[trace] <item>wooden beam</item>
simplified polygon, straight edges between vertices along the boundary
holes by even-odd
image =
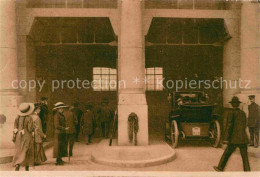
[[[180,44],[174,43],[156,43],[146,42],[146,47],[157,46],[211,46],[220,47],[224,45],[220,42],[216,42],[211,44],[204,44],[198,43],[194,44],[190,44],[178,43]]]
[[[109,43],[50,43],[38,42],[34,44],[37,46],[116,46],[118,45],[117,41],[113,41]]]

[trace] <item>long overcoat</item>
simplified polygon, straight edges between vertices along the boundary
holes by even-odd
[[[65,131],[66,125],[65,118],[63,114],[57,111],[56,111],[53,118],[54,120],[54,140],[53,157],[55,158],[59,158],[68,156],[67,146],[66,133],[66,129]]]
[[[69,110],[65,110],[63,113],[64,116],[66,120],[65,119],[66,123],[66,127],[69,127],[69,131],[68,129],[67,134],[75,134],[76,130],[75,128],[78,123],[78,122],[77,118],[73,112]]]
[[[41,106],[41,110],[39,114],[40,120],[41,118],[42,128],[43,132],[46,133],[47,129],[48,114],[49,113],[48,108],[49,107],[45,104],[44,104],[42,105]]]
[[[33,121],[31,116],[19,116],[15,119],[14,128],[15,129],[19,130],[16,136],[15,147],[15,152],[13,160],[13,165],[17,165],[18,164],[21,166],[26,166],[33,165],[34,161],[33,139],[32,135],[33,127]],[[21,130],[23,130],[24,128],[24,134],[22,134]]]
[[[34,152],[35,157],[34,159],[35,163],[39,163],[44,162],[47,160],[43,146],[43,139],[45,135],[42,130],[42,125],[40,117],[36,114],[34,113],[32,116],[34,127],[34,138],[33,136],[34,142]]]
[[[100,108],[99,112],[100,116],[99,114],[100,118],[99,117],[100,121],[101,122],[110,122],[113,118],[113,110],[107,105],[102,105]]]
[[[81,122],[81,118],[83,113],[78,107],[74,107],[71,111],[73,112],[77,119],[78,123],[77,122],[77,127],[81,127],[79,126]]]
[[[226,119],[226,125],[224,125],[223,141],[228,143],[231,144],[248,144],[249,142],[246,132],[246,113],[238,108],[235,109],[232,109],[228,111],[225,115],[227,117],[223,118]]]
[[[42,143],[43,141],[44,135],[45,135],[42,130],[42,125],[40,117],[36,114],[33,114],[32,117],[34,125],[34,131],[35,135],[34,139],[35,143]]]
[[[251,103],[248,107],[248,127],[259,127],[260,117],[260,110],[259,105],[253,102],[254,103]]]
[[[94,129],[94,113],[93,115],[92,111],[88,110],[83,114],[81,122],[81,126],[83,127],[83,132],[85,136],[87,135],[91,135],[93,133]]]

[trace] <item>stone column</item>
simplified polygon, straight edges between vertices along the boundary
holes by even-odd
[[[35,69],[36,71],[35,62],[35,49],[34,42],[30,33],[33,27],[34,19],[35,18],[33,14],[32,13],[32,9],[28,9],[26,6],[26,1],[16,1],[16,19],[17,33],[16,31],[17,37],[17,58],[18,76],[19,80],[27,80],[25,81],[35,80]],[[23,95],[23,100],[27,102],[36,102],[36,89],[34,89],[28,90],[28,86],[27,88],[20,88],[19,91],[20,95]],[[37,28],[36,25],[34,25],[34,28]]]
[[[256,101],[259,105],[260,103],[260,47],[260,4],[258,3],[247,2],[243,2],[241,9],[241,72],[241,79],[250,81],[249,88],[242,88],[241,91],[240,97],[245,104],[248,100],[248,95],[256,95]],[[243,82],[243,87],[246,87],[247,82]],[[247,109],[244,110],[247,111]]]
[[[137,139],[138,145],[148,145],[148,107],[146,102],[145,91],[145,85],[143,80],[145,75],[145,59],[143,54],[144,50],[144,38],[142,24],[142,19],[143,5],[141,0],[123,0],[119,2],[120,14],[120,24],[119,43],[118,47],[119,52],[118,57],[118,77],[119,81],[118,102],[118,145],[129,145],[128,136],[128,117],[131,112],[136,113],[139,119],[139,131],[137,135]],[[134,82],[135,78],[137,82]]]
[[[226,84],[223,84],[223,106],[226,107],[230,107],[230,104],[228,103],[234,95],[238,94],[240,90],[238,86],[240,74],[240,60],[241,56],[240,47],[240,18],[239,16],[235,18],[228,18],[224,19],[224,22],[227,29],[229,33],[232,38],[225,42],[224,46],[223,47],[223,80],[227,81],[227,87],[226,89]]]
[[[1,135],[0,140],[1,138],[0,148],[13,146],[11,141],[12,137],[13,123],[16,116],[17,105],[20,98],[18,93],[18,89],[14,89],[12,86],[12,80],[18,80],[17,61],[17,52],[16,23],[15,0],[6,0],[0,2],[0,12],[1,16],[0,25],[0,55],[1,59],[0,76],[0,98],[1,96],[0,105],[0,113],[5,114],[7,118],[7,122],[6,122],[1,130]]]

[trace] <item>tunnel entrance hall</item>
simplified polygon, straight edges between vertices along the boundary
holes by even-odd
[[[97,107],[104,98],[108,98],[112,107],[116,110],[117,104],[117,90],[116,86],[118,78],[117,68],[118,48],[118,38],[114,32],[109,18],[36,18],[28,39],[29,43],[33,41],[31,48],[31,58],[35,63],[35,79],[47,81],[41,92],[29,93],[34,99],[38,100],[43,96],[48,96],[51,106],[58,101],[63,101],[68,104],[72,104],[77,101],[83,104],[90,103]],[[169,91],[175,91],[175,87],[167,88],[167,80],[190,80],[195,78],[195,74],[201,80],[213,80],[223,76],[222,72],[223,64],[223,49],[222,42],[228,37],[228,33],[225,28],[223,19],[191,19],[169,18],[153,18],[148,33],[145,37],[145,75],[149,81],[146,85],[146,96],[148,107],[148,111],[149,133],[163,134],[164,123],[168,116],[169,108],[169,104],[167,101],[167,95]],[[101,80],[101,82],[90,86],[86,89],[77,87],[76,80],[82,81],[87,80],[91,83],[96,80]],[[216,90],[212,89],[204,90],[201,88],[197,90],[202,90],[211,95],[213,100],[216,100],[217,96],[222,95],[222,90]],[[157,79],[164,79],[163,84],[164,88],[158,86]],[[217,103],[222,104],[222,98]],[[115,81],[113,86],[110,81]]]

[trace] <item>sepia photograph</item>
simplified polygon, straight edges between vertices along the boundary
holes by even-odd
[[[159,176],[163,177],[232,176],[238,177],[251,176],[260,176],[260,155],[259,140],[260,118],[260,0],[0,0],[0,159],[0,176],[89,176],[152,177]]]

